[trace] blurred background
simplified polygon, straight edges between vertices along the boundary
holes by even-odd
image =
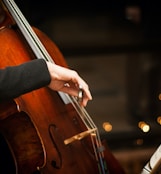
[[[111,151],[123,167],[127,174],[139,174],[144,166],[149,160],[152,155],[161,142],[160,136],[161,130],[161,84],[160,79],[161,73],[160,69],[161,65],[161,41],[161,12],[159,2],[147,0],[139,1],[132,0],[128,1],[120,0],[104,1],[106,0],[94,1],[86,0],[86,1],[38,0],[30,1],[32,0],[15,0],[17,4],[29,22],[43,31],[55,42],[63,54],[70,68],[77,70],[79,73],[88,83],[94,99],[85,107],[99,129],[101,138],[106,140]]]

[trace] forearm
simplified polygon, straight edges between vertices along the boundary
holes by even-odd
[[[31,61],[18,66],[9,67],[0,70],[0,100],[9,99],[17,97],[23,94],[42,87],[45,86],[47,86],[50,82],[51,81],[50,76],[46,63],[43,59],[37,59],[32,61]]]

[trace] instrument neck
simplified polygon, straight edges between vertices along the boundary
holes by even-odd
[[[53,62],[53,60],[48,53],[45,48],[42,44],[37,36],[20,10],[16,4],[13,0],[3,0],[4,3],[11,15],[15,21],[20,30],[28,43],[32,50],[35,55],[38,59],[42,58],[46,60],[47,61]]]

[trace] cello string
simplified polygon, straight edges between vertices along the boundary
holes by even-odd
[[[100,162],[99,163],[103,172],[103,174],[105,173],[105,166],[103,161],[104,157],[104,155],[103,150],[104,150],[103,146],[101,142],[100,136],[97,128],[93,121],[87,112],[84,107],[81,107],[77,99],[78,98],[76,98],[72,96],[69,96],[67,93],[67,96],[70,101],[70,102],[73,106],[79,115],[87,129],[89,129],[87,130],[91,129],[95,130],[91,133],[91,136],[92,144],[95,155],[96,160]],[[94,135],[93,137],[93,133],[95,133]]]
[[[103,173],[101,174],[105,174],[105,167],[103,159],[104,158],[103,149],[104,151],[103,146],[101,142],[100,136],[97,128],[93,121],[87,112],[84,108],[85,107],[81,107],[75,98],[71,96],[69,96],[72,101],[73,99],[73,102],[70,102],[74,105],[73,106],[77,111],[77,112],[80,116],[85,125],[86,125],[87,129],[89,129],[89,126],[87,125],[87,121],[90,126],[92,130],[93,129],[95,128],[95,136],[90,135],[92,136],[91,137],[92,143],[96,158],[96,160],[98,160],[101,167]]]
[[[96,158],[97,158],[101,167],[103,173],[105,173],[105,167],[103,162],[104,154],[103,156],[103,151],[101,150],[103,146],[102,145],[99,134],[98,129],[96,129],[95,134],[95,136],[91,136],[92,138],[93,146],[96,154]],[[93,121],[87,112],[82,106],[81,109],[82,109],[85,116],[86,116],[86,120],[87,118],[89,123],[90,122],[92,126],[96,128],[96,127]],[[80,105],[77,106],[80,107]]]
[[[16,23],[19,27],[19,28],[23,34],[23,35],[27,41],[37,58],[43,58],[48,61],[54,62],[43,45],[40,41],[36,34],[31,27],[24,16],[21,12],[17,5],[16,4],[13,0],[3,0],[3,1],[10,12]]]

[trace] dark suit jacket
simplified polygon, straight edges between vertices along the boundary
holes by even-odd
[[[45,86],[49,84],[51,79],[50,80],[50,75],[45,61],[42,59],[35,59],[35,60],[25,63],[21,65],[11,67],[7,67],[4,69],[0,69],[0,101],[8,99],[12,99],[17,97],[20,96],[20,95],[31,91]]]

